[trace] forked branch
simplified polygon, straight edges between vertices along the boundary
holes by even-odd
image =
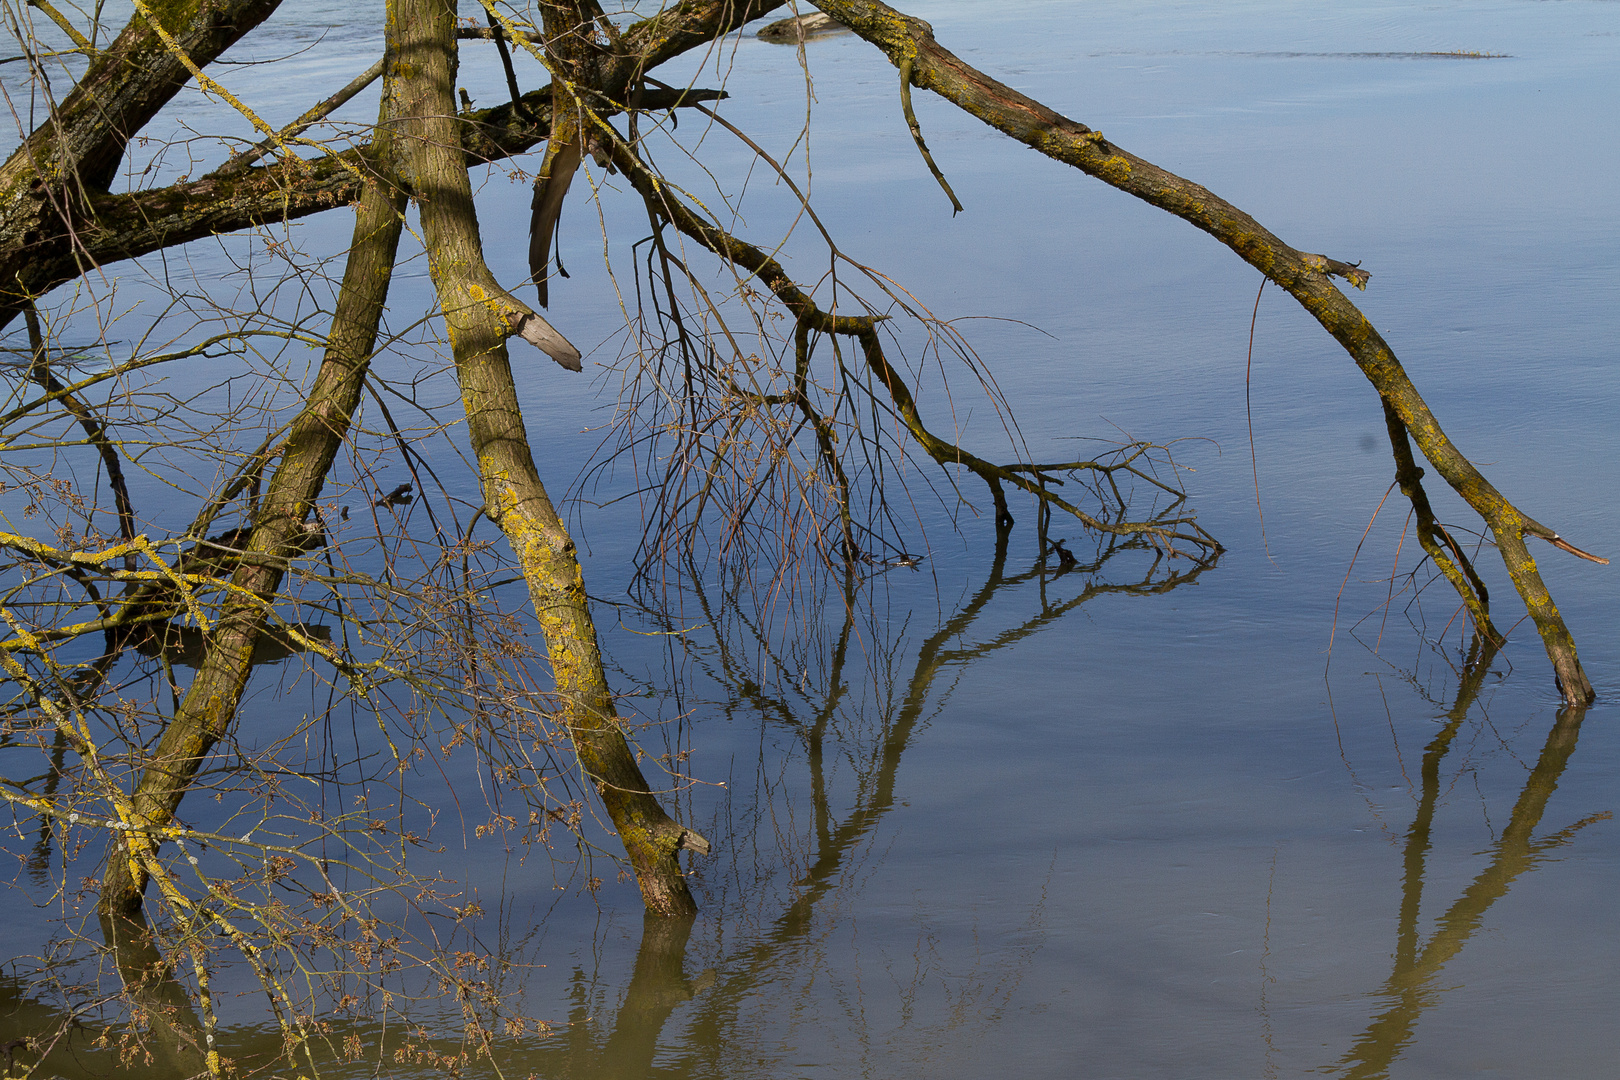
[[[883,51],[896,66],[906,65],[913,85],[933,91],[988,124],[1029,146],[1185,220],[1208,233],[1291,294],[1346,349],[1432,465],[1489,525],[1508,571],[1542,637],[1563,696],[1572,705],[1588,702],[1596,696],[1577,658],[1575,644],[1526,547],[1524,537],[1536,536],[1564,550],[1599,562],[1508,501],[1452,443],[1389,346],[1368,319],[1329,279],[1338,274],[1363,289],[1369,275],[1357,266],[1296,249],[1278,238],[1245,212],[1205,188],[1124,150],[1100,133],[985,75],[937,43],[927,22],[905,15],[879,0],[815,0],[819,8]]]
[[[1178,540],[1217,553],[1222,547],[1189,516],[1146,522],[1110,522],[1099,519],[1053,493],[1027,465],[998,466],[933,433],[925,424],[906,379],[888,360],[877,329],[882,317],[872,315],[848,316],[825,311],[789,277],[779,262],[766,252],[704,219],[624,142],[614,136],[612,143],[613,160],[654,213],[709,251],[760,280],[797,320],[798,332],[844,336],[859,341],[867,368],[887,392],[894,411],[911,436],[939,465],[961,465],[985,481],[996,500],[998,519],[1008,518],[1002,488],[1005,484],[1029,493],[1045,504],[1069,514],[1096,531],[1118,535],[1145,534],[1174,554],[1181,554],[1174,546]]]

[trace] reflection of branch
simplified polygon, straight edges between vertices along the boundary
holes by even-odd
[[[1492,906],[1521,874],[1533,869],[1545,853],[1568,842],[1579,828],[1610,815],[1595,815],[1538,842],[1531,839],[1575,747],[1585,708],[1561,709],[1537,763],[1528,778],[1502,835],[1491,848],[1491,862],[1440,918],[1427,945],[1418,948],[1416,926],[1429,833],[1439,786],[1439,765],[1468,708],[1488,662],[1488,655],[1465,680],[1446,726],[1426,750],[1423,766],[1424,793],[1419,813],[1408,834],[1405,877],[1395,967],[1380,994],[1392,1004],[1370,1024],[1356,1044],[1339,1060],[1343,1077],[1364,1080],[1387,1077],[1391,1063],[1409,1042],[1423,1010],[1440,999],[1441,990],[1432,984],[1442,967],[1460,952]]]
[[[824,736],[845,688],[842,669],[853,626],[852,605],[846,607],[846,619],[833,656],[831,677],[824,680],[826,700],[807,729],[812,795],[815,801],[815,850],[807,870],[796,882],[798,893],[753,946],[729,963],[714,990],[706,995],[693,1027],[718,1027],[726,1016],[736,1014],[766,968],[777,964],[808,935],[817,903],[844,878],[848,856],[893,806],[900,762],[924,721],[938,675],[947,668],[967,666],[1033,634],[1094,597],[1106,593],[1159,594],[1191,580],[1214,563],[1212,556],[1186,571],[1162,576],[1158,557],[1138,582],[1119,584],[1092,581],[1074,598],[1056,605],[1042,605],[1040,612],[1015,626],[991,635],[981,644],[950,648],[951,644],[965,638],[996,596],[1050,576],[1041,565],[1012,577],[1005,573],[1006,532],[998,530],[996,555],[987,580],[968,601],[920,645],[904,694],[880,733],[869,764],[863,771],[856,804],[840,822],[835,820],[829,807],[827,785],[821,773]],[[1103,537],[1093,571],[1098,570],[1116,554],[1149,547],[1145,540]]]
[[[41,815],[37,841],[28,861],[29,873],[36,885],[42,886],[47,883],[48,877],[53,821],[49,816]],[[40,794],[42,800],[49,801],[54,797],[64,773],[65,758],[68,742],[65,733],[59,730],[54,735],[49,769]]]
[[[1475,700],[1496,653],[1495,644],[1476,638],[1481,647],[1476,662],[1464,670],[1453,704],[1446,714],[1447,723],[1426,748],[1421,767],[1422,796],[1417,813],[1409,829],[1405,848],[1403,890],[1397,936],[1396,967],[1410,969],[1416,964],[1418,952],[1418,926],[1426,855],[1430,847],[1431,828],[1440,792],[1440,765]]]

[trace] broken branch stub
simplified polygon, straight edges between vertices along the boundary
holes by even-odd
[[[508,310],[507,321],[516,334],[539,349],[565,369],[575,372],[582,371],[581,353],[542,316],[525,307],[520,310]]]

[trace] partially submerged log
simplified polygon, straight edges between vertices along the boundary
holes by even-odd
[[[802,41],[849,32],[849,28],[824,13],[817,12],[775,21],[762,28],[756,35],[760,40],[780,44],[796,44]]]

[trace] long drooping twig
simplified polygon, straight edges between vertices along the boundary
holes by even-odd
[[[933,433],[926,425],[905,378],[888,360],[877,330],[881,319],[872,315],[843,315],[825,311],[793,281],[775,258],[704,219],[624,142],[613,138],[612,159],[655,213],[719,257],[745,270],[762,282],[803,327],[814,333],[854,338],[859,344],[867,367],[888,394],[895,412],[913,439],[938,463],[960,465],[986,481],[996,500],[998,515],[1006,512],[1002,485],[1025,490],[1043,503],[1073,515],[1090,529],[1118,535],[1140,534],[1158,539],[1168,547],[1181,540],[1209,551],[1219,551],[1221,546],[1190,517],[1138,522],[1107,522],[1092,515],[1048,490],[1038,474],[1027,475],[1030,466],[998,466]]]

